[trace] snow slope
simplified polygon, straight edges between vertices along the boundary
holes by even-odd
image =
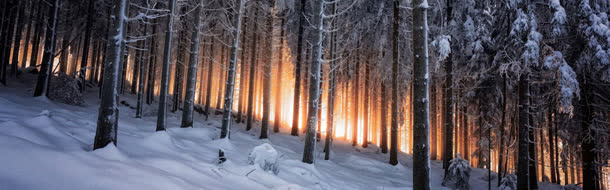
[[[196,113],[194,128],[182,129],[178,127],[181,113],[169,113],[168,118],[168,131],[155,133],[155,104],[145,108],[144,118],[135,120],[135,110],[121,105],[119,123],[118,146],[91,151],[95,132],[97,113],[99,101],[95,89],[89,89],[86,107],[77,107],[53,102],[45,98],[32,98],[33,81],[24,77],[19,87],[0,87],[0,165],[0,189],[136,189],[344,189],[410,189],[412,182],[411,160],[409,155],[399,154],[400,165],[394,166],[387,164],[389,155],[380,153],[375,145],[365,149],[352,147],[349,143],[339,142],[334,143],[330,161],[323,160],[322,143],[317,144],[315,165],[304,164],[300,161],[303,147],[302,137],[288,136],[288,129],[284,129],[278,134],[271,133],[269,140],[258,140],[259,126],[248,132],[242,124],[233,124],[230,140],[219,140],[220,116],[213,116],[208,122]],[[280,171],[277,176],[248,163],[248,155],[254,147],[269,142],[280,154]],[[473,189],[487,189],[487,182],[482,180],[488,173],[482,169],[474,169],[470,182]],[[444,189],[440,184],[442,180],[441,162],[433,161],[431,165],[432,189]],[[218,149],[223,149],[228,160],[222,164],[217,164]],[[128,95],[122,99],[135,106],[134,97]],[[494,179],[492,186],[496,186]]]

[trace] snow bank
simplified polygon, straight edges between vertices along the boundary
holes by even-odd
[[[253,165],[257,165],[262,169],[265,171],[272,171],[276,176],[279,172],[279,155],[277,151],[269,144],[268,143],[264,143],[264,144],[254,147],[254,148],[251,152],[248,157],[248,160],[249,164]]]

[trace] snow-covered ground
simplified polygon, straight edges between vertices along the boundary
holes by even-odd
[[[21,83],[6,87],[0,85],[0,189],[115,189],[164,189],[370,189],[409,189],[412,185],[411,155],[399,154],[400,165],[394,166],[387,164],[389,155],[380,153],[375,145],[365,149],[352,147],[349,143],[335,141],[330,161],[323,160],[322,143],[317,144],[315,165],[301,163],[303,144],[302,137],[288,136],[288,129],[283,129],[279,134],[271,133],[269,140],[258,140],[259,127],[255,126],[252,131],[246,131],[243,124],[233,124],[230,140],[219,140],[220,116],[212,116],[208,122],[196,113],[194,128],[179,129],[181,112],[168,114],[168,131],[155,133],[156,115],[150,111],[156,110],[156,105],[145,108],[145,118],[135,119],[135,110],[122,105],[120,111],[118,145],[92,151],[99,102],[96,89],[88,89],[86,107],[71,106],[54,102],[45,98],[32,98],[33,78],[25,76]],[[270,143],[279,153],[279,174],[275,175],[248,163],[248,155],[253,148],[264,143]],[[474,169],[470,181],[472,189],[487,189],[487,182],[483,180],[487,173],[485,169]],[[432,189],[441,189],[442,171],[440,161],[431,161]],[[218,165],[218,149],[224,149],[227,161]],[[134,96],[120,98],[135,106]],[[492,190],[496,187],[497,179],[493,179]]]

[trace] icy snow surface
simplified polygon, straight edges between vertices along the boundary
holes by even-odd
[[[288,135],[289,129],[284,129],[278,134],[272,133],[269,140],[258,140],[259,127],[255,126],[252,131],[245,131],[242,124],[234,124],[230,140],[219,140],[220,116],[213,116],[208,122],[195,112],[194,128],[179,129],[180,112],[168,114],[168,128],[166,132],[155,132],[155,104],[145,107],[144,119],[134,119],[135,111],[121,104],[118,132],[118,145],[92,151],[99,102],[96,89],[89,88],[86,94],[87,102],[83,108],[53,102],[45,98],[31,98],[34,84],[31,76],[24,76],[21,83],[9,83],[8,87],[0,86],[0,162],[0,189],[17,189],[22,190],[39,189],[86,190],[107,189],[117,190],[188,189],[374,189],[410,189],[412,182],[412,156],[400,153],[399,158],[400,164],[394,167],[388,164],[389,155],[380,153],[377,147],[355,148],[339,140],[334,143],[330,161],[323,160],[322,143],[317,143],[315,165],[301,163],[303,144],[302,138]],[[273,147],[279,155],[279,175],[274,175],[248,163],[248,155],[254,147],[266,143]],[[441,189],[442,171],[440,161],[431,161],[431,189]],[[488,173],[483,169],[474,169],[470,181],[472,189],[486,189],[487,183],[481,179]],[[217,165],[218,149],[223,149],[228,160],[222,164]],[[135,96],[125,95],[120,98],[135,106]],[[495,179],[491,187],[497,187]]]

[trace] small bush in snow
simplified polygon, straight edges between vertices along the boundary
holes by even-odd
[[[567,184],[569,185],[565,185],[563,188],[563,190],[582,190],[582,188],[577,184]]]
[[[49,99],[62,103],[72,105],[84,105],[85,102],[82,94],[79,89],[79,85],[77,80],[70,76],[61,73],[57,76],[52,76],[50,81],[48,95]]]
[[[254,147],[254,148],[251,152],[248,157],[249,164],[252,165],[258,165],[259,167],[265,171],[272,171],[276,176],[279,172],[279,155],[277,151],[269,144],[268,143],[264,143],[264,144]]]
[[[499,190],[516,190],[517,188],[517,179],[516,175],[512,174],[508,174],[502,178],[501,183],[499,187]]]
[[[462,159],[458,153],[458,156],[450,161],[449,170],[443,180],[443,185],[449,187],[453,189],[466,190],[470,189],[469,182],[470,175],[471,169],[467,160]]]

